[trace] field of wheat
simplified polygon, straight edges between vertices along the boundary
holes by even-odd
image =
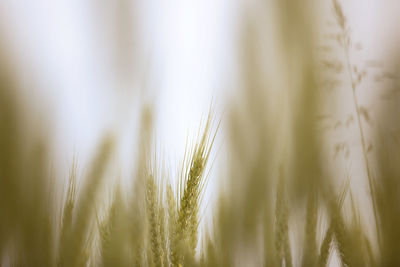
[[[204,107],[205,117],[200,121],[198,135],[188,137],[182,163],[176,166],[165,167],[163,155],[155,147],[154,106],[144,101],[140,106],[137,143],[129,187],[120,179],[115,156],[119,141],[118,134],[105,134],[94,156],[84,167],[77,157],[70,158],[69,172],[60,178],[50,152],[48,128],[37,119],[33,131],[27,131],[26,125],[32,122],[21,96],[19,72],[3,43],[0,49],[0,266],[177,266],[350,266],[400,266],[400,116],[400,102],[397,55],[391,55],[392,61],[382,67],[376,60],[363,65],[353,60],[361,45],[354,40],[347,13],[340,0],[329,1],[329,25],[325,28],[318,23],[317,1],[273,0],[260,4],[258,12],[242,17],[237,45],[238,73],[235,95],[221,108],[218,99],[210,100],[210,105]],[[370,84],[372,79],[375,91],[385,96],[373,111],[364,105],[361,96],[366,83]],[[210,179],[219,186],[212,205],[204,202]],[[354,160],[361,161],[358,171],[351,173],[339,169],[338,160],[346,165]],[[349,111],[342,115],[338,95],[347,93]],[[335,137],[338,128],[352,133],[353,141]],[[224,171],[216,172],[214,164],[223,164],[212,156],[220,157],[222,152]],[[273,10],[274,17],[268,17],[268,10]],[[216,137],[224,141],[216,145]],[[222,115],[215,110],[225,110]],[[266,26],[272,20],[274,26]]]

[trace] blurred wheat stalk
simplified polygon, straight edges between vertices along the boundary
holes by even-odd
[[[185,154],[178,185],[172,185],[167,172],[153,159],[151,150],[152,112],[150,108],[143,109],[135,183],[132,190],[123,190],[117,182],[111,189],[111,201],[104,208],[104,181],[110,175],[108,168],[116,140],[111,137],[105,137],[88,169],[83,185],[77,184],[77,161],[73,161],[65,190],[60,196],[55,193],[54,178],[48,170],[49,162],[44,133],[27,135],[23,126],[23,109],[15,91],[18,77],[5,53],[1,53],[0,70],[0,265],[5,266],[311,266],[328,266],[336,254],[338,264],[345,266],[400,266],[400,187],[399,147],[398,134],[400,123],[398,119],[400,99],[394,98],[381,109],[379,128],[374,129],[376,157],[372,158],[368,153],[362,118],[368,119],[368,112],[359,105],[357,90],[365,74],[352,65],[350,58],[352,43],[346,16],[338,0],[333,0],[332,7],[339,34],[335,34],[334,43],[345,52],[345,71],[349,74],[362,150],[368,180],[377,236],[372,239],[360,215],[368,206],[357,204],[349,186],[351,176],[339,190],[332,189],[336,177],[325,168],[329,163],[323,155],[320,135],[317,125],[321,99],[320,72],[316,67],[320,61],[315,52],[315,35],[318,30],[311,10],[317,4],[312,1],[269,1],[273,4],[277,34],[266,45],[268,35],[254,18],[245,18],[241,52],[243,88],[240,100],[231,106],[227,117],[229,146],[228,187],[220,194],[211,227],[199,234],[201,200],[207,183],[206,169],[217,129],[212,110],[195,145]],[[275,60],[263,59],[260,43],[276,50]],[[267,99],[269,92],[277,85],[281,86],[277,99]],[[264,71],[272,66],[281,76],[273,77]],[[323,66],[337,70],[337,64],[325,61]],[[271,7],[266,5],[261,7],[261,11]],[[398,90],[397,83],[390,90]],[[351,211],[343,210],[346,204]]]

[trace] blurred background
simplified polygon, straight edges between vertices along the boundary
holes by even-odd
[[[184,152],[186,136],[196,134],[201,115],[206,115],[212,102],[218,101],[229,80],[233,77],[234,62],[233,55],[235,27],[237,23],[238,3],[223,0],[213,1],[134,1],[128,0],[106,1],[2,1],[0,5],[2,38],[17,67],[21,80],[22,96],[34,112],[40,114],[40,120],[45,120],[51,131],[55,150],[59,159],[69,159],[75,149],[83,160],[87,158],[105,130],[117,130],[125,136],[127,141],[135,140],[135,125],[142,102],[150,102],[156,109],[157,140],[161,142],[172,159]]]
[[[131,118],[135,117],[140,99],[154,103],[157,108],[157,127],[158,138],[172,158],[181,154],[185,146],[183,141],[189,133],[196,132],[198,122],[212,101],[219,102],[233,91],[237,72],[237,41],[243,16],[247,13],[255,14],[260,1],[218,0],[194,1],[141,1],[137,0],[97,1],[3,0],[0,4],[2,38],[18,69],[21,80],[22,95],[32,110],[41,114],[40,119],[46,120],[51,130],[58,157],[70,158],[73,149],[77,148],[84,159],[98,141],[100,132],[110,128],[129,129],[127,135],[134,136]],[[353,0],[343,2],[353,37],[363,48],[362,52],[354,55],[358,60],[378,59],[382,61],[395,49],[400,37],[398,11],[399,1]],[[331,1],[321,1],[321,25],[327,25],[331,20]]]
[[[150,102],[156,109],[156,124],[157,142],[162,143],[162,149],[171,161],[177,161],[184,152],[186,136],[195,136],[201,117],[205,115],[212,102],[217,108],[219,118],[223,109],[221,103],[234,92],[238,78],[238,41],[244,16],[258,16],[257,11],[260,1],[219,0],[192,1],[122,0],[113,1],[43,0],[3,0],[0,4],[0,23],[2,39],[18,70],[22,97],[35,115],[31,119],[46,121],[54,149],[54,158],[64,164],[76,151],[83,162],[91,154],[103,132],[112,129],[123,135],[126,159],[136,134],[138,108],[142,102]],[[400,22],[398,14],[400,3],[394,0],[352,0],[343,2],[353,38],[363,49],[352,56],[358,61],[378,60],[382,61],[395,49],[400,37],[398,26]],[[331,1],[321,1],[320,24],[327,27],[332,24]],[[362,93],[362,100],[369,106],[376,98],[367,90],[374,86],[369,81]],[[345,94],[340,102],[341,109],[348,109]]]
[[[83,167],[105,132],[110,130],[119,136],[120,160],[125,177],[129,177],[138,126],[139,112],[144,103],[151,104],[155,109],[155,139],[173,172],[184,154],[187,138],[196,136],[200,119],[206,115],[211,104],[216,108],[216,117],[221,118],[227,100],[232,98],[239,82],[239,54],[241,33],[246,16],[253,17],[268,28],[266,17],[272,9],[261,15],[259,11],[263,1],[218,0],[190,1],[177,0],[169,1],[145,0],[88,1],[68,0],[2,0],[0,4],[0,26],[2,41],[18,72],[20,95],[29,110],[31,127],[35,127],[35,120],[44,121],[47,126],[54,162],[63,174],[69,167],[72,156],[76,154]],[[399,0],[350,0],[342,3],[348,19],[353,40],[361,48],[351,55],[355,63],[362,65],[372,61],[385,62],[396,51],[400,38]],[[353,153],[350,161],[337,159],[344,172],[363,172],[357,128],[350,130],[336,130],[332,135],[333,143],[347,139]],[[362,104],[374,109],[379,100],[373,79],[364,82],[360,95]],[[337,99],[335,108],[343,118],[352,110],[351,91],[345,88],[335,92]],[[333,23],[331,0],[324,0],[317,6],[321,28],[329,30]],[[326,37],[321,33],[322,46]],[[219,139],[216,147],[222,147]],[[211,190],[215,180],[211,179]]]
[[[239,55],[243,26],[248,17],[256,20],[260,27],[269,28],[266,17],[274,13],[273,8],[261,14],[260,7],[267,1],[213,0],[195,1],[177,0],[169,1],[145,0],[86,1],[70,0],[2,0],[0,4],[0,30],[3,44],[18,71],[19,93],[29,111],[29,129],[34,129],[38,121],[45,123],[52,150],[53,163],[62,177],[70,166],[71,157],[75,154],[81,166],[85,166],[105,132],[112,132],[118,136],[120,166],[124,179],[129,179],[131,171],[138,131],[140,111],[143,105],[150,104],[154,109],[156,142],[157,150],[161,152],[172,172],[176,173],[178,164],[182,161],[188,137],[191,141],[197,136],[200,119],[205,120],[210,105],[215,106],[216,118],[222,118],[225,106],[234,96],[240,79]],[[350,0],[342,3],[347,16],[353,41],[360,47],[351,55],[355,64],[365,65],[369,62],[388,62],[400,41],[399,18],[400,2],[395,0]],[[334,130],[328,134],[332,144],[347,142],[351,157],[337,157],[334,144],[329,153],[340,167],[342,176],[365,173],[357,128],[344,129],[334,126]],[[345,118],[353,109],[350,89],[345,86],[335,92],[335,101],[331,103],[339,118]],[[324,0],[316,7],[321,28],[321,46],[334,22],[332,14],[332,1]],[[380,102],[374,80],[369,78],[363,85],[360,95],[361,104],[373,110]],[[354,175],[361,193],[366,193],[362,175]],[[221,149],[223,141],[219,137],[213,157],[224,161],[222,152],[216,157],[215,152]],[[216,176],[222,172],[220,163],[215,165],[212,175]],[[218,183],[215,179],[210,179],[209,191],[213,191]],[[330,126],[336,125],[337,121],[329,121]]]

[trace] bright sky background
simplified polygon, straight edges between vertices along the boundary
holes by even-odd
[[[61,0],[1,0],[0,5],[1,24],[18,59],[18,64],[26,80],[26,93],[32,105],[37,106],[48,114],[51,122],[55,127],[55,135],[63,149],[69,150],[73,146],[82,153],[92,148],[98,141],[101,130],[119,123],[114,122],[120,113],[130,110],[116,107],[114,103],[118,94],[112,93],[117,86],[113,80],[110,61],[110,46],[106,39],[113,36],[106,32],[108,21],[116,18],[108,14],[107,5],[101,1]],[[234,45],[238,15],[240,11],[239,0],[230,1],[226,0],[173,0],[168,2],[159,0],[147,0],[136,3],[138,11],[136,25],[142,43],[139,49],[135,45],[130,46],[140,54],[141,67],[150,73],[152,82],[141,82],[131,87],[134,92],[123,96],[136,105],[140,94],[136,92],[140,87],[156,88],[156,92],[147,97],[153,100],[157,111],[157,121],[156,128],[161,142],[171,157],[178,157],[184,148],[186,136],[194,134],[197,130],[201,115],[205,115],[212,100],[218,101],[234,79]],[[398,40],[400,35],[397,29],[399,2],[394,0],[354,0],[342,1],[349,18],[354,38],[362,43],[368,56],[384,57],[394,39]]]
[[[133,113],[138,113],[142,87],[146,87],[151,91],[144,97],[152,102],[156,108],[156,130],[158,134],[157,142],[161,143],[164,151],[169,151],[171,158],[181,157],[187,135],[194,136],[198,128],[201,116],[206,115],[213,98],[216,103],[229,77],[232,53],[232,38],[235,23],[233,19],[236,7],[233,1],[221,0],[188,1],[178,0],[168,1],[150,0],[137,3],[138,14],[137,21],[131,21],[136,27],[141,44],[129,44],[125,47],[139,54],[139,76],[134,84],[116,84],[112,72],[112,60],[110,54],[113,44],[108,43],[114,34],[107,29],[107,25],[112,25],[113,15],[106,14],[107,6],[103,3],[100,8],[95,5],[103,1],[61,0],[57,1],[49,0],[8,0],[0,2],[0,10],[1,22],[11,47],[17,58],[17,65],[24,78],[24,94],[31,105],[48,115],[49,122],[54,133],[61,158],[69,158],[75,149],[84,158],[98,142],[104,129],[113,128],[132,131],[135,127],[128,128],[127,124],[134,124],[137,119]],[[122,96],[123,100],[121,104],[115,104]],[[129,133],[134,139],[135,134]]]

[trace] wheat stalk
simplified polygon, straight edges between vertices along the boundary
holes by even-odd
[[[152,257],[151,258],[154,265],[158,267],[163,265],[162,264],[161,240],[160,235],[160,226],[158,204],[157,198],[158,192],[157,186],[154,180],[154,176],[150,174],[146,180],[146,206],[147,216],[149,223],[150,244]]]
[[[279,259],[281,265],[288,266],[288,267],[292,266],[292,259],[291,255],[289,238],[288,229],[288,209],[286,197],[286,192],[285,188],[286,184],[283,168],[281,165],[277,188],[277,192],[275,214],[275,245]]]
[[[76,179],[77,165],[75,157],[70,171],[69,178],[69,182],[67,191],[67,195],[66,199],[64,203],[62,218],[61,231],[59,244],[60,244],[58,255],[63,256],[62,250],[66,249],[67,243],[67,239],[71,234],[73,222],[73,213],[75,205],[76,199]],[[60,263],[66,260],[64,259],[59,259]]]
[[[211,113],[210,111],[201,139],[194,147],[190,157],[188,157],[188,167],[185,173],[181,178],[180,184],[182,185],[180,192],[179,210],[177,216],[177,221],[178,231],[176,235],[179,241],[179,247],[183,249],[184,243],[188,244],[188,256],[194,258],[198,239],[198,209],[200,204],[199,202],[200,196],[204,187],[204,181],[203,176],[207,161],[209,157],[212,145],[215,139],[215,133],[211,140],[209,139],[210,135],[210,129],[212,121]]]
[[[112,140],[108,138],[103,143],[100,148],[98,153],[91,166],[91,170],[86,178],[86,184],[80,195],[79,202],[77,209],[76,217],[70,236],[66,237],[66,244],[60,256],[59,266],[74,266],[78,264],[82,264],[82,257],[85,258],[87,257],[81,252],[85,252],[85,240],[91,221],[91,215],[94,211],[95,198],[99,190],[103,176],[113,148]]]
[[[374,215],[376,228],[378,239],[379,244],[381,244],[381,237],[380,230],[378,224],[378,217],[376,203],[376,199],[374,191],[373,180],[370,164],[368,157],[368,149],[365,138],[365,133],[361,119],[359,100],[357,94],[357,88],[361,79],[355,79],[355,75],[353,71],[352,64],[350,58],[350,53],[349,51],[351,43],[351,37],[349,33],[347,22],[343,11],[341,5],[338,0],[333,0],[334,12],[337,22],[341,30],[341,35],[339,39],[339,43],[343,49],[345,54],[345,63],[347,71],[351,85],[353,103],[355,111],[361,144],[363,159],[366,169],[369,187]]]

